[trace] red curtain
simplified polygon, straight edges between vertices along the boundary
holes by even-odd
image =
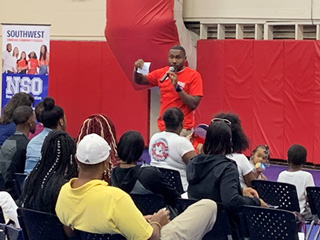
[[[272,158],[286,159],[287,149],[293,144],[302,144],[308,149],[308,162],[319,164],[320,122],[320,44],[316,41],[266,41],[244,40],[200,40],[198,44],[198,69],[204,80],[204,96],[197,110],[196,119],[198,123],[203,122],[208,123],[214,114],[221,111],[230,111],[238,113],[247,136],[251,139],[250,149],[245,153],[250,154],[250,150],[259,144],[269,144]]]

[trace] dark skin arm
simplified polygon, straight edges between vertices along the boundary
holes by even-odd
[[[194,96],[187,93],[182,89],[182,91],[178,92],[179,95],[181,99],[191,110],[195,110],[198,105],[199,104],[202,97],[200,96]],[[173,86],[175,89],[178,85],[178,81],[176,73],[168,71],[169,79],[170,79]]]
[[[188,152],[183,155],[182,158],[185,164],[187,165],[190,159],[197,155],[195,151],[194,150],[189,152]]]
[[[251,185],[251,181],[256,179],[256,177],[253,171],[252,171],[246,175],[243,176],[245,184],[249,187],[253,186]]]

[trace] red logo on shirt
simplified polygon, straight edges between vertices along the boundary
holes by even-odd
[[[165,161],[169,154],[168,153],[168,145],[167,141],[163,138],[160,138],[159,140],[158,138],[152,146],[151,155],[152,153],[152,158],[157,161]]]

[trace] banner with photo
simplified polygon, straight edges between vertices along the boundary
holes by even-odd
[[[50,26],[46,25],[20,25],[2,24],[2,95],[1,108],[5,106],[15,93],[20,92],[24,92],[32,94],[34,96],[35,100],[34,106],[44,98],[48,93],[48,82],[50,51]]]

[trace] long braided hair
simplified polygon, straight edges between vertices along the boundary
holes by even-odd
[[[21,198],[21,203],[22,207],[28,208],[55,214],[55,205],[61,187],[73,177],[77,176],[77,167],[74,159],[75,149],[75,142],[67,133],[61,130],[54,130],[49,133],[45,140],[41,150],[41,157],[34,169],[27,178],[24,187]]]
[[[113,167],[118,165],[119,164],[119,160],[117,152],[117,144],[116,133],[114,125],[110,119],[104,115],[102,114],[95,114],[90,116],[83,122],[83,123],[79,131],[79,133],[76,141],[77,145],[83,138],[85,136],[92,133],[96,133],[97,134],[106,140],[111,148],[110,158],[111,160],[108,164],[108,168],[106,169],[106,173],[105,180],[109,182],[111,170],[113,169]]]

